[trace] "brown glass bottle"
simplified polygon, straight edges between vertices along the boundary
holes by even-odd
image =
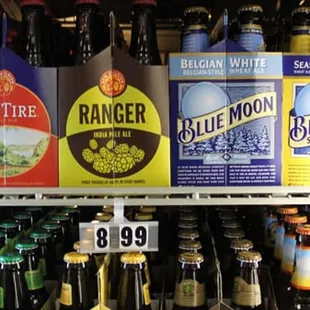
[[[64,274],[61,286],[60,301],[60,305],[59,310],[90,310],[93,306],[93,296],[89,282],[90,281],[89,276],[87,265],[89,258],[87,254],[82,254],[75,252],[69,252],[64,257],[64,261],[66,264],[66,270]]]
[[[273,255],[275,243],[276,234],[277,222],[277,215],[276,211],[277,207],[275,206],[269,206],[266,213],[264,217],[264,253],[263,258],[264,262],[270,263],[273,259]]]
[[[259,276],[259,269],[262,258],[260,253],[252,251],[241,251],[237,256],[237,260],[239,263],[239,268],[235,277],[234,280],[232,292],[232,306],[235,310],[244,309],[264,309],[264,296],[262,296],[262,292],[261,287]]]
[[[75,64],[78,65],[84,64],[94,56],[96,51],[96,43],[95,45],[96,35],[97,15],[100,3],[99,0],[75,0],[77,18],[76,19],[76,47]]]
[[[26,231],[31,227],[31,221],[32,223],[31,215],[27,213],[18,213],[14,215],[13,218],[15,220],[18,225],[18,230],[19,232]]]
[[[42,208],[38,207],[29,207],[25,209],[25,212],[31,215],[31,225],[32,225],[38,221],[43,215],[43,211]]]
[[[43,0],[22,0],[20,3],[22,14],[22,37],[23,41],[21,54],[24,60],[33,66],[37,67],[41,67],[45,65],[45,61],[43,53],[43,28],[42,26],[44,22],[44,5],[45,5]]]
[[[61,225],[61,235],[62,233],[61,239],[62,239],[65,251],[70,251],[74,242],[70,230],[70,217],[68,217],[68,216],[56,213],[57,214],[52,215],[51,218],[52,221],[55,221]]]
[[[200,242],[201,241],[189,240],[182,240],[179,245],[179,255],[181,255],[183,253],[189,252],[198,253],[202,250],[202,246]]]
[[[20,310],[31,309],[29,302],[28,292],[24,276],[24,271],[23,264],[24,260],[23,256],[15,253],[8,253],[0,256],[0,291],[2,292],[0,295],[0,304],[2,305],[1,309],[10,310]]]
[[[131,42],[129,50],[129,54],[134,58],[138,60],[142,65],[161,65],[161,60],[157,44],[156,25],[155,10],[157,5],[156,0],[133,0],[132,19],[132,31]]]
[[[200,309],[206,309],[207,302],[206,295],[205,281],[204,276],[202,270],[202,266],[204,259],[202,255],[198,253],[191,253],[187,252],[180,255],[178,259],[179,261],[179,268],[175,289],[173,310]]]
[[[118,296],[117,301],[117,310],[151,310],[151,301],[149,288],[147,280],[144,273],[146,259],[145,255],[141,253],[126,253],[121,256],[121,276],[119,286]]]

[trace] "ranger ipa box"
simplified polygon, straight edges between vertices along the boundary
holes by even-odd
[[[283,185],[302,186],[310,186],[310,57],[306,55],[298,55],[288,54],[283,57],[284,78],[283,93],[283,173],[282,177]]]
[[[60,186],[170,186],[170,151],[169,126],[168,73],[167,67],[163,66],[153,67],[143,66],[113,46],[113,59],[111,55],[111,48],[107,49],[82,66],[59,69],[59,102],[60,124]]]
[[[248,186],[279,185],[281,181],[281,136],[282,59],[281,54],[256,53],[233,53],[176,54],[170,55],[170,85],[172,180],[172,185],[193,186]]]
[[[1,65],[0,74],[0,186],[17,187],[51,187],[58,186],[58,149],[57,126],[57,70],[53,68],[34,68],[27,63],[8,49],[2,48],[0,52]]]

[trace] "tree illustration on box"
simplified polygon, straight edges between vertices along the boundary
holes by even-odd
[[[240,130],[237,137],[235,142],[233,146],[233,152],[236,153],[248,153],[249,151],[249,147],[248,147],[246,139],[244,135],[244,131],[242,130]]]
[[[228,152],[232,152],[233,151],[233,147],[235,143],[236,139],[236,137],[237,137],[234,129],[233,129],[228,132],[227,150]]]
[[[215,146],[214,148],[217,153],[224,153],[227,149],[227,141],[226,136],[224,133],[219,135],[216,138],[215,142]]]
[[[270,142],[268,134],[267,128],[268,127],[264,126],[259,141],[258,145],[257,145],[260,152],[261,153],[265,155],[270,153]]]
[[[247,134],[247,138],[246,140],[248,147],[249,151],[251,154],[255,154],[257,151],[257,146],[254,141],[254,137],[250,129]]]

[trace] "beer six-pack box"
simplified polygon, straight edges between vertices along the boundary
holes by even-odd
[[[51,187],[58,186],[58,150],[57,105],[57,69],[53,68],[36,68],[31,66],[7,48],[0,48],[0,112],[0,186],[15,187]]]
[[[171,179],[172,186],[248,186],[281,185],[281,160],[282,72],[282,55],[277,53],[221,52],[213,53],[199,54],[170,54],[170,93],[171,143],[172,170]]]
[[[88,186],[93,187],[100,186],[170,186],[170,149],[169,126],[168,71],[167,66],[142,66],[134,59],[115,47],[110,47],[90,60],[84,65],[59,69],[59,120],[60,140],[59,144],[60,178],[60,186]]]
[[[283,69],[284,73],[283,86],[283,133],[282,137],[283,141],[283,170],[282,185],[301,186],[310,186],[310,103],[310,58],[308,55],[296,54],[284,54],[283,59]]]

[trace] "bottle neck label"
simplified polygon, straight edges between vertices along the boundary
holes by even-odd
[[[67,306],[71,306],[73,305],[72,298],[72,288],[71,284],[65,283],[63,282],[62,284],[60,298],[60,304]]]
[[[282,225],[277,225],[276,236],[275,240],[274,257],[276,260],[281,261],[283,252],[283,247],[285,232],[284,226]]]
[[[258,284],[248,284],[243,278],[239,277],[235,277],[233,285],[233,289],[232,300],[233,303],[240,306],[251,307],[255,307],[260,306],[262,302],[260,285]]]
[[[267,216],[265,220],[265,247],[271,249],[269,248],[274,248],[276,233],[277,220],[276,216]]]
[[[182,307],[197,307],[204,306],[206,303],[205,290],[205,284],[191,279],[188,279],[176,284],[175,294],[174,301],[175,304]]]
[[[40,289],[44,287],[44,282],[43,277],[40,270],[38,269],[36,270],[26,271],[25,273],[25,277],[27,285],[28,290],[32,291]]]
[[[302,26],[304,27],[293,27],[293,28],[290,41],[290,52],[297,53],[309,53],[310,51],[310,27],[306,26]]]
[[[242,25],[240,28],[240,32],[238,38],[238,44],[245,49],[252,52],[264,52],[265,50],[265,44],[262,27],[259,25],[254,25],[248,24],[250,25]]]
[[[281,272],[288,274],[292,274],[294,266],[295,253],[296,243],[296,235],[294,234],[285,234],[285,236],[283,246],[283,252],[281,264]]]
[[[296,263],[291,282],[292,286],[298,289],[303,290],[310,290],[310,247],[306,246],[298,245],[296,248]]]
[[[207,29],[205,25],[192,25],[190,26],[185,28],[182,38],[182,43],[181,52],[206,52],[209,46],[209,38]]]

